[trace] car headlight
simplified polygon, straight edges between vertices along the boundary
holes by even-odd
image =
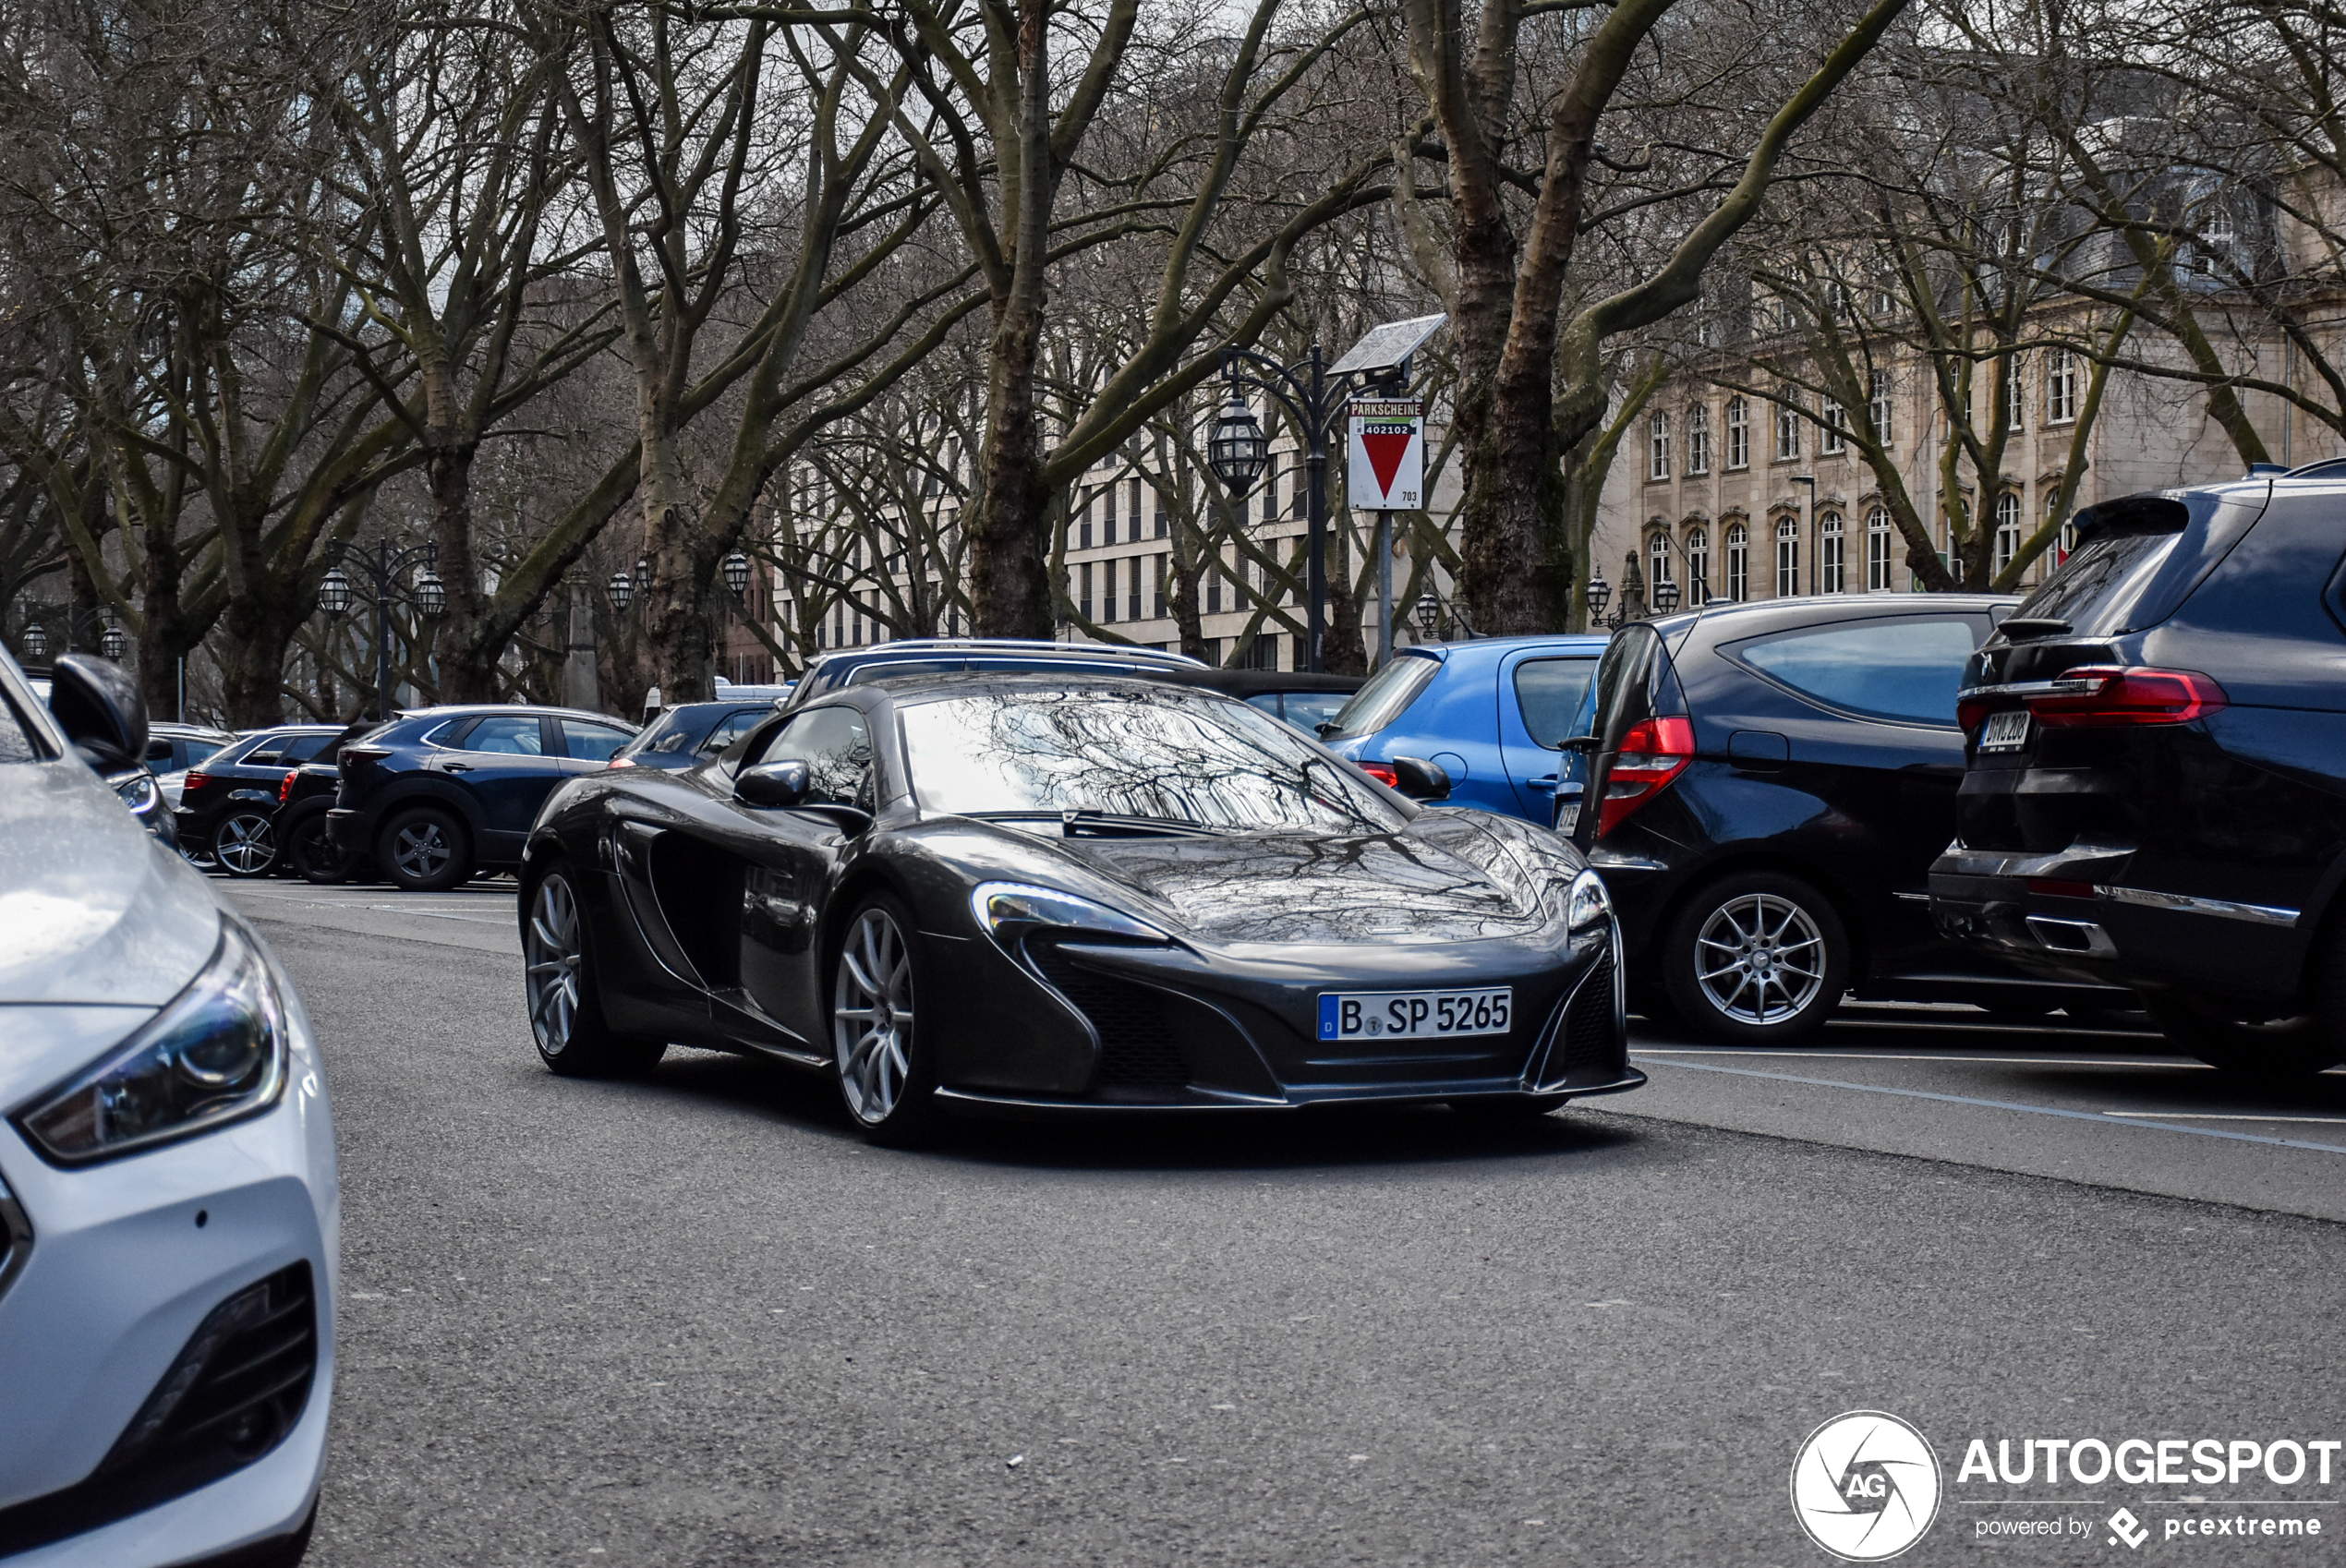
[[[128,775],[115,788],[115,792],[134,814],[143,817],[154,812],[162,804],[162,795],[154,777],[142,768]]]
[[[163,1008],[104,1058],[16,1114],[16,1124],[45,1156],[63,1164],[87,1164],[209,1131],[268,1108],[283,1096],[287,1075],[288,1027],[284,1004],[257,947],[232,922],[223,920],[219,944],[204,969]]]
[[[1600,875],[1593,868],[1580,870],[1570,885],[1566,903],[1567,927],[1570,932],[1577,934],[1610,920],[1612,913],[1609,895]]]
[[[1168,935],[1137,919],[1102,904],[1071,894],[1030,885],[1009,883],[985,883],[973,890],[972,909],[979,923],[998,938],[1010,939],[1034,927],[1054,927],[1093,932],[1134,940],[1161,943],[1170,942]]]

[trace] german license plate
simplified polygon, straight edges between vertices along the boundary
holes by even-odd
[[[1319,1038],[1324,1041],[1448,1038],[1505,1033],[1511,1028],[1512,987],[1467,991],[1422,991],[1364,993],[1323,993],[1319,999]]]
[[[2014,751],[2025,748],[2029,735],[2031,714],[2025,708],[2000,711],[1989,715],[1982,730],[1977,749],[1981,752]]]

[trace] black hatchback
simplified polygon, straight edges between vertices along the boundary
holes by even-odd
[[[1708,1037],[1752,1044],[1798,1039],[1820,1028],[1845,993],[1876,999],[1971,1002],[2009,1017],[2132,1007],[2131,997],[2087,983],[2053,984],[1937,934],[1928,917],[1927,873],[1952,836],[1965,756],[1954,696],[1966,659],[2013,599],[1939,595],[1797,597],[1703,611],[1625,628],[1606,649],[1592,687],[1590,787],[1572,832],[1604,878],[1619,912],[1632,995],[1645,1011],[1674,1017]]]
[[[1946,931],[2048,978],[2097,980],[2136,987],[2178,1048],[2219,1067],[2260,1077],[2300,1076],[2346,1060],[2346,925],[2333,918],[2346,868],[2346,462],[2226,485],[2122,498],[2079,513],[2077,549],[1979,651],[1967,669],[1961,700],[1969,749],[1955,843],[1931,870],[1932,910]]]
[[[502,705],[439,707],[411,712],[339,750],[340,783],[325,822],[333,845],[350,857],[371,856],[388,880],[410,891],[436,891],[456,887],[478,872],[515,867],[540,805],[559,784],[578,773],[602,769],[635,732],[634,728],[598,713]]]
[[[176,810],[179,843],[189,851],[210,854],[223,872],[238,878],[263,876],[275,866],[277,851],[273,823],[286,773],[327,749],[342,731],[338,726],[281,726],[255,732],[216,751],[184,775]]]

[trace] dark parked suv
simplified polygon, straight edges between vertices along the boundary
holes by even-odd
[[[1591,697],[1590,757],[1589,790],[1572,831],[1614,897],[1631,988],[1643,1009],[1671,1014],[1709,1037],[1755,1044],[1799,1038],[1820,1027],[1846,992],[1871,998],[1971,1002],[2010,1015],[2132,1007],[2125,994],[2031,978],[1999,957],[1945,940],[1929,923],[1926,887],[1931,862],[1952,836],[1965,759],[1954,694],[1967,658],[2013,600],[1981,597],[1880,595],[1777,599],[1624,627],[1600,661]]]
[[[2346,874],[2346,462],[2226,485],[2122,498],[2079,513],[2077,549],[1969,661],[1960,699],[1968,751],[1954,843],[1931,869],[1932,911],[1943,929],[2050,979],[2094,979],[2135,987],[2179,1048],[2219,1067],[2260,1077],[2296,1076],[2346,1060],[2346,928],[2337,893]]]
[[[597,713],[502,705],[418,709],[340,749],[340,785],[326,821],[333,844],[351,856],[369,855],[392,883],[413,891],[436,891],[458,886],[478,871],[515,867],[540,804],[565,778],[603,767],[634,733],[633,727]]]
[[[273,822],[286,774],[327,748],[342,731],[337,726],[284,726],[255,732],[215,753],[185,775],[176,811],[179,842],[188,851],[210,854],[224,873],[241,878],[266,875],[276,864],[277,847]]]

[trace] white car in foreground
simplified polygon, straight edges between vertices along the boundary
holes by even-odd
[[[306,1546],[323,1470],[338,1266],[338,1198],[333,1134],[320,1059],[301,1002],[263,943],[187,862],[146,832],[93,770],[143,754],[145,721],[136,690],[111,664],[61,658],[48,712],[15,664],[0,652],[0,1558],[12,1567],[295,1563]]]

